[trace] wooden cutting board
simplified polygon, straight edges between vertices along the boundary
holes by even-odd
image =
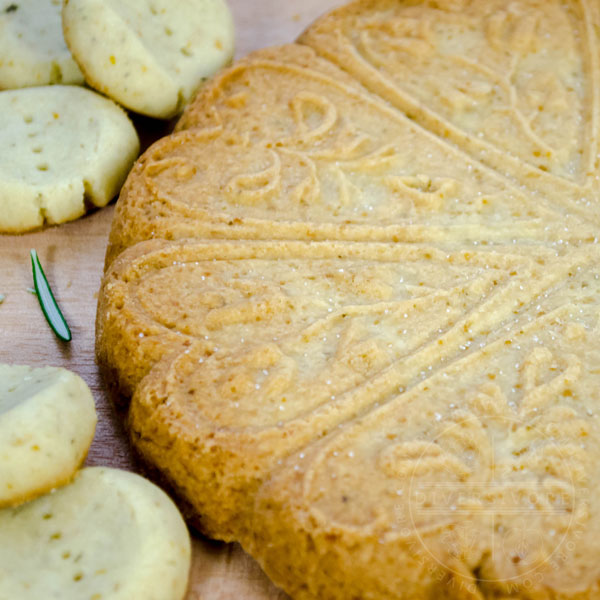
[[[5,301],[0,306],[0,362],[40,366],[49,364],[66,367],[80,374],[90,386],[96,402],[99,418],[96,435],[88,457],[88,465],[106,465],[133,470],[140,470],[131,452],[122,424],[122,417],[112,405],[94,360],[94,325],[97,295],[101,279],[105,248],[115,206],[109,206],[75,222],[22,236],[0,236],[0,293],[5,295]],[[186,600],[226,600],[233,599],[266,600],[283,599],[288,597],[273,586],[253,559],[236,544],[218,543],[195,535],[193,561],[189,591]],[[302,30],[322,13],[343,2],[339,0],[304,0],[300,2],[286,2],[279,0],[228,0],[234,16],[236,27],[236,56],[240,57],[257,48],[293,41]],[[72,330],[73,341],[64,345],[55,338],[45,321],[35,296],[28,291],[32,285],[29,248],[36,248],[54,291]],[[135,118],[144,146],[168,132],[169,124],[147,119]]]

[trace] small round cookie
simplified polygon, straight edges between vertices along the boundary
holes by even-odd
[[[59,83],[83,85],[84,79],[79,68],[73,59],[64,41],[61,22],[61,0],[0,0],[0,89],[8,89]]]
[[[18,233],[36,228],[46,223],[54,224],[72,220],[84,214],[87,205],[105,206],[118,191],[139,151],[139,141],[135,130],[125,112],[112,101],[82,87],[54,85],[0,92],[0,129],[2,136],[0,147],[0,232]]]
[[[95,406],[90,390],[80,377],[66,369],[50,367],[38,368],[0,364],[0,507],[13,506],[40,495],[71,480],[76,471],[85,458],[94,435],[96,420]]]
[[[233,54],[234,36],[233,22],[225,0],[181,0],[175,3],[168,0],[65,0],[63,7],[63,29],[66,42],[84,74],[88,84],[132,110],[152,117],[169,118],[177,114],[190,99],[202,80],[230,61]]]
[[[37,600],[41,598],[123,600],[181,600],[185,595],[189,573],[191,550],[188,530],[176,506],[162,490],[150,482],[133,473],[108,468],[95,467],[84,469],[77,475],[73,483],[16,509],[0,510],[0,599]]]

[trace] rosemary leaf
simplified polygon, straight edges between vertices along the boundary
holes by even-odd
[[[39,302],[45,317],[50,326],[59,339],[67,342],[71,340],[71,332],[65,319],[54,297],[39,260],[36,249],[30,251],[35,289]]]

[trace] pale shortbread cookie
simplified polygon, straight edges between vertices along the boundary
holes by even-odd
[[[70,84],[83,84],[84,80],[82,73],[68,50],[63,37],[61,21],[61,0],[1,0],[0,5],[0,89],[8,89],[59,83]]]
[[[224,0],[187,0],[175,3],[164,0],[151,1],[147,0],[66,0],[63,9],[63,24],[65,38],[70,49],[83,71],[88,84],[134,111],[155,117],[167,118],[176,114],[191,97],[202,80],[230,61],[233,53],[234,35],[232,18]]]
[[[64,369],[51,367],[37,368],[0,364],[0,507],[18,504],[66,483],[71,479],[85,458],[93,437],[97,418],[93,398],[85,382],[77,375]]]
[[[123,110],[111,101],[89,90],[73,86],[45,86],[43,87],[0,92],[0,128],[3,137],[0,147],[0,232],[23,232],[43,225],[61,223],[83,215],[88,205],[105,206],[118,191],[139,150],[139,143],[136,131]]]
[[[0,599],[36,600],[43,598],[60,598],[64,600],[182,600],[186,590],[190,563],[190,539],[186,526],[178,510],[166,494],[152,483],[133,473],[113,469],[96,467],[83,469],[71,484],[16,509],[0,510]]]

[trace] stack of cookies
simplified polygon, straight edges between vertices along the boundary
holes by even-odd
[[[17,233],[78,218],[89,208],[105,206],[118,192],[139,151],[138,136],[126,113],[117,103],[130,110],[164,120],[179,113],[205,78],[231,59],[233,51],[233,25],[225,0],[187,0],[174,5],[170,2],[73,0],[62,3],[58,0],[4,0],[0,5],[0,91],[0,127],[6,136],[0,148],[0,232]],[[107,97],[80,87],[84,83]]]
[[[190,559],[190,540],[186,526],[178,510],[166,494],[142,477],[120,470],[96,467],[80,469],[94,434],[96,415],[92,395],[83,380],[73,373],[59,368],[0,365],[0,599],[37,600],[44,598],[111,600],[182,600],[186,591]]]

